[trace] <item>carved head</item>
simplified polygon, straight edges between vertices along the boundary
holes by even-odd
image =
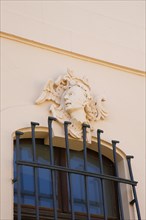
[[[52,112],[53,116],[57,118],[60,123],[62,123],[66,120],[70,120],[72,123],[74,119],[77,123],[88,123],[90,126],[92,122],[100,119],[104,119],[107,115],[107,113],[104,109],[102,104],[104,100],[105,99],[99,99],[95,100],[95,99],[91,93],[91,89],[89,85],[88,80],[83,77],[79,77],[74,75],[72,71],[68,70],[66,74],[57,78],[58,79],[54,82],[53,82],[49,80],[45,86],[41,95],[36,101],[36,104],[40,104],[46,101],[53,101],[53,103],[50,108],[51,113]]]

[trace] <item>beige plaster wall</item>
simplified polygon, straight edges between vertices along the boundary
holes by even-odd
[[[2,31],[54,46],[74,52],[110,62],[141,70],[145,69],[145,11],[145,1],[98,1],[35,1],[31,0],[27,1],[23,0],[17,1],[6,0],[8,1],[1,1],[1,29]]]
[[[106,96],[107,101],[106,105],[109,112],[109,116],[105,121],[101,121],[95,124],[95,128],[100,128],[104,130],[103,138],[106,142],[110,142],[112,138],[120,141],[119,148],[126,154],[131,154],[135,157],[132,163],[135,180],[138,180],[137,191],[142,215],[142,219],[146,219],[145,212],[145,127],[144,123],[145,113],[145,84],[144,77],[131,74],[117,70],[66,56],[13,41],[4,39],[1,39],[2,42],[1,47],[2,56],[1,61],[2,64],[1,69],[1,109],[1,123],[2,131],[1,148],[0,181],[1,179],[0,190],[1,200],[0,202],[1,206],[0,219],[4,220],[8,219],[12,219],[13,213],[13,186],[12,182],[13,174],[13,150],[12,135],[15,130],[22,128],[30,127],[30,121],[38,121],[42,127],[47,126],[48,107],[47,103],[39,106],[34,104],[36,99],[40,94],[44,85],[48,79],[54,80],[61,74],[65,74],[67,67],[68,67],[74,70],[76,74],[80,75],[84,74],[89,80],[92,90],[95,95],[99,94]],[[130,218],[134,220],[135,216],[131,213],[135,210],[129,206]]]
[[[13,174],[13,142],[12,134],[17,129],[30,127],[30,121],[38,121],[43,127],[47,126],[48,107],[47,103],[37,107],[34,103],[39,95],[44,85],[48,79],[55,80],[57,76],[66,72],[67,67],[73,69],[78,75],[83,74],[88,77],[94,94],[100,94],[105,96],[107,100],[107,106],[109,113],[109,117],[104,121],[98,122],[94,127],[104,129],[103,139],[109,143],[112,139],[116,139],[120,140],[119,148],[126,154],[131,154],[135,157],[132,163],[135,178],[139,183],[137,187],[138,196],[143,220],[146,220],[145,211],[145,127],[144,121],[145,117],[145,84],[144,77],[126,73],[126,72],[83,61],[48,51],[29,46],[18,42],[2,39],[1,52],[2,56],[1,61],[1,129],[0,176],[0,220],[11,220],[13,215],[13,186],[12,182]],[[128,67],[134,68],[140,70],[145,70],[145,1],[56,1],[8,1],[1,1],[1,31],[66,50]],[[134,220],[133,208],[129,206],[130,219]],[[128,187],[128,194],[130,200],[131,198],[131,193]],[[127,204],[124,204],[126,209]]]

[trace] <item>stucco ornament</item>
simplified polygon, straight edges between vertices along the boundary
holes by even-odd
[[[49,101],[51,102],[50,111],[54,117],[58,120],[58,122],[62,124],[66,121],[70,121],[72,125],[69,125],[69,133],[72,137],[77,138],[82,138],[82,124],[85,123],[90,125],[90,128],[87,129],[87,139],[90,143],[93,129],[93,122],[101,119],[105,119],[107,117],[107,113],[103,106],[104,98],[99,98],[95,99],[91,93],[91,89],[89,85],[88,80],[83,77],[79,77],[74,75],[72,71],[68,69],[66,74],[62,76],[59,76],[55,82],[49,80],[45,86],[40,96],[36,101],[36,104],[40,104]]]

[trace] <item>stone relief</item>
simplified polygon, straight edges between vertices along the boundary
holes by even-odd
[[[68,128],[68,131],[71,136],[75,138],[82,138],[82,124],[85,123],[90,125],[90,128],[87,129],[87,141],[91,143],[91,139],[93,128],[93,122],[101,119],[105,119],[107,117],[107,113],[103,106],[104,98],[99,98],[95,99],[91,93],[91,89],[87,79],[74,75],[73,71],[68,69],[66,74],[62,76],[59,76],[55,82],[49,80],[45,86],[41,94],[37,100],[36,99],[36,104],[40,104],[50,100],[51,105],[49,110],[53,116],[57,119],[58,122],[62,124],[66,121],[70,121],[71,123]]]

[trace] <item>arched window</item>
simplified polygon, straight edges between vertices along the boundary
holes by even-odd
[[[21,181],[20,185],[21,191],[21,205],[22,219],[28,220],[31,219],[36,219],[35,204],[35,185],[37,181],[38,187],[39,213],[40,219],[52,219],[53,213],[53,201],[52,178],[50,169],[42,168],[37,168],[37,180],[34,175],[35,168],[24,164],[25,165],[20,166],[20,177]],[[89,203],[89,211],[92,219],[103,219],[103,203],[101,185],[101,179],[94,177],[88,177],[87,182],[88,182],[87,187],[85,181],[85,176],[77,173],[71,173],[70,176],[72,190],[73,204],[73,208],[75,215],[75,219],[87,219],[86,214],[86,198],[85,188],[88,187]],[[71,207],[70,194],[69,177],[67,173],[62,170],[58,171],[57,169],[53,172],[55,173],[56,203],[58,215],[58,219],[63,220],[67,219],[71,219]],[[114,181],[108,180],[104,181],[105,186],[105,190],[107,210],[108,219],[118,219],[118,210],[116,188]],[[50,155],[49,146],[44,144],[44,139],[36,139],[36,156],[37,162],[46,165],[50,165]],[[21,139],[20,146],[20,160],[28,162],[33,162],[33,156],[32,139]],[[74,170],[80,171],[84,171],[84,164],[83,151],[70,150],[70,168]],[[100,173],[99,164],[98,153],[88,149],[87,152],[87,172],[94,173]],[[58,147],[54,147],[54,166],[66,167],[67,161],[66,153],[65,149]],[[112,162],[107,158],[103,156],[103,165],[104,173],[110,175],[114,175],[114,166]],[[17,180],[14,185],[14,194],[15,212],[14,214],[16,220],[17,218]],[[16,149],[16,145],[14,148],[14,179],[16,179]]]

